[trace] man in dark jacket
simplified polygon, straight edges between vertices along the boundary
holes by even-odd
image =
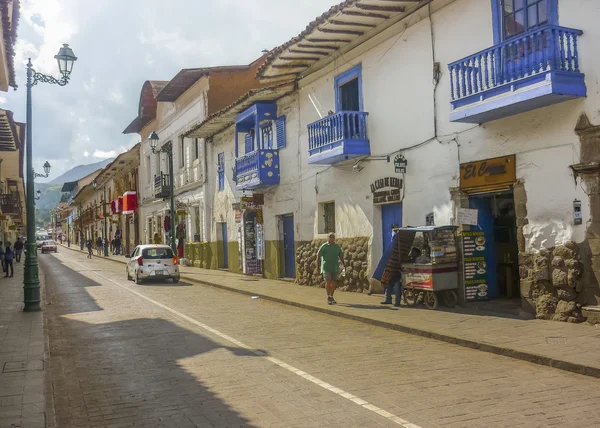
[[[24,246],[23,242],[21,238],[18,238],[14,245],[15,255],[15,259],[17,263],[20,263],[21,259],[21,256]]]

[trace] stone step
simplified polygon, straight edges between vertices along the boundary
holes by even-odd
[[[588,323],[595,324],[600,324],[600,306],[584,306],[586,307],[582,307],[582,312],[583,316],[587,318]]]

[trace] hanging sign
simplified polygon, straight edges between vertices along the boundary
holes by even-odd
[[[485,232],[463,232],[464,271],[465,297],[465,301],[479,301],[488,299],[489,285],[489,269],[495,267],[489,266],[486,248],[487,244],[484,233]]]
[[[406,173],[407,165],[407,161],[404,157],[403,155],[398,154],[394,159],[394,164],[395,172],[398,173]],[[388,160],[389,162],[389,157]]]
[[[240,206],[242,210],[254,210],[258,208],[258,206],[254,201],[253,197],[242,197],[241,199]]]
[[[459,225],[469,225],[478,226],[478,209],[470,209],[458,208],[457,223]]]
[[[373,204],[384,204],[401,202],[402,198],[401,192],[402,188],[402,179],[395,177],[386,177],[377,180],[370,185],[373,196]]]
[[[514,183],[516,180],[516,160],[515,155],[489,159],[462,164],[460,166],[460,189],[462,190],[484,186],[497,185],[505,185]]]
[[[254,205],[259,206],[263,206],[264,204],[264,194],[256,193],[255,195],[254,193],[252,197]]]
[[[234,211],[235,219],[235,223],[241,223],[242,215],[242,211],[238,209],[235,209]]]

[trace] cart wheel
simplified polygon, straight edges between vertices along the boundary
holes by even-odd
[[[452,308],[456,306],[458,302],[458,298],[456,292],[453,290],[446,290],[444,293],[443,298],[445,306],[450,307]]]
[[[405,303],[408,306],[414,306],[417,300],[417,295],[414,290],[415,289],[404,289],[403,291],[403,295]]]
[[[433,291],[427,291],[425,294],[424,298],[424,302],[428,309],[436,309],[438,305],[438,300],[437,293]]]

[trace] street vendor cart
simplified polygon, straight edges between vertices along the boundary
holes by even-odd
[[[458,302],[457,290],[459,285],[456,231],[457,226],[423,226],[400,228],[398,232],[398,243],[400,258],[400,268],[402,279],[404,302],[411,307],[421,300],[429,309],[436,309],[440,299],[447,306],[452,307],[456,306]]]

